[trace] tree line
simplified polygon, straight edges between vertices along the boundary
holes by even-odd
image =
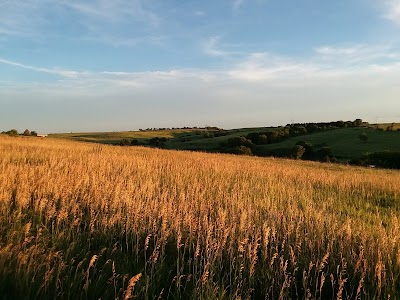
[[[36,131],[31,131],[27,129],[22,133],[19,133],[16,129],[12,129],[8,131],[2,131],[1,134],[6,134],[10,136],[16,136],[20,135],[27,136],[36,136],[38,135]]]

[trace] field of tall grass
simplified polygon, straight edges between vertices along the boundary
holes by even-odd
[[[133,147],[119,147],[46,139],[0,136],[0,299],[304,299],[400,299],[400,171],[355,168],[339,165],[216,154],[171,151]]]

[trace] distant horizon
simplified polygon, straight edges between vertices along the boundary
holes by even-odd
[[[319,121],[301,122],[289,122],[276,125],[261,125],[238,127],[222,127],[211,124],[202,125],[198,125],[170,126],[159,126],[161,127],[153,126],[143,127],[131,129],[122,129],[110,130],[106,129],[102,130],[96,130],[88,131],[84,130],[64,131],[46,131],[36,130],[34,127],[30,128],[0,128],[0,132],[5,132],[13,129],[17,130],[19,134],[23,134],[26,129],[37,132],[39,134],[52,134],[75,133],[95,133],[118,132],[130,132],[144,130],[142,131],[151,130],[156,130],[154,131],[163,130],[171,130],[175,129],[177,130],[187,128],[192,129],[199,128],[199,129],[207,127],[217,127],[224,130],[244,129],[259,128],[279,127],[283,127],[288,124],[305,123],[326,123],[340,121],[353,121],[358,118],[352,119],[345,119]],[[361,118],[363,122],[369,123],[367,124],[371,125],[400,123],[400,120],[396,121],[378,122],[370,122]]]
[[[241,0],[201,1],[121,0],[115,1],[93,0],[85,1],[28,0],[24,1],[2,1],[0,14],[0,128],[35,128],[39,131],[64,132],[84,131],[127,130],[144,127],[182,127],[188,124],[203,126],[207,124],[228,128],[253,127],[259,124],[277,125],[283,123],[325,120],[351,119],[359,115],[372,122],[400,121],[400,0],[373,1],[369,0],[305,1],[295,4],[288,0]]]

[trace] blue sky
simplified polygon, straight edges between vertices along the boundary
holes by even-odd
[[[337,0],[333,1],[309,0],[226,0],[212,1],[120,0],[109,1],[103,0],[80,1],[72,0],[0,0],[0,130],[28,128],[42,132],[129,130],[148,127],[217,126],[225,128],[280,125],[292,122],[343,120],[362,118],[370,122],[400,122],[400,0]]]

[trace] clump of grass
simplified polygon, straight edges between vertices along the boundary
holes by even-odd
[[[400,172],[347,167],[333,168],[328,164],[224,155],[104,146],[99,147],[74,142],[32,139],[14,139],[1,136],[0,141],[0,292],[3,299],[57,299],[131,299],[258,299],[262,298],[277,299],[396,299],[400,282],[400,233],[399,213]]]

